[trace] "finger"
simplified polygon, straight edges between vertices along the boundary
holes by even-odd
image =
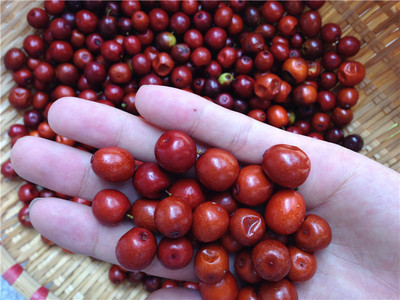
[[[115,254],[115,249],[119,238],[133,226],[129,221],[123,222],[115,226],[106,226],[102,224],[93,216],[91,208],[85,205],[75,203],[67,200],[63,200],[55,198],[37,198],[30,206],[30,217],[33,227],[44,236],[58,245],[75,253],[93,257],[114,264],[118,264]],[[151,275],[178,280],[184,280],[193,281],[197,280],[194,274],[192,263],[179,270],[168,270],[155,258],[150,266],[143,271]]]
[[[111,107],[103,104],[72,97],[66,97],[58,100],[52,105],[48,115],[49,124],[56,133],[82,143],[90,145],[97,148],[101,148],[111,146],[118,146],[126,149],[132,153],[136,159],[144,161],[154,161],[154,145],[159,136],[163,133],[161,130],[149,124],[143,119],[116,108]]]
[[[179,287],[175,287],[173,288],[166,288],[157,290],[149,295],[146,299],[147,300],[170,300],[175,299],[196,300],[202,300],[201,293],[197,290],[187,288]]]
[[[211,146],[226,149],[236,156],[241,162],[261,164],[263,155],[266,149],[275,144],[285,143],[297,146],[307,153],[311,161],[311,171],[307,181],[301,188],[305,196],[310,198],[311,206],[328,198],[343,185],[360,163],[360,155],[334,144],[291,133],[268,125],[253,119],[245,115],[222,107],[204,99],[200,96],[176,89],[160,86],[154,87],[142,86],[136,94],[135,104],[142,117],[161,128],[183,130],[194,138],[202,141]]]
[[[130,180],[119,183],[111,183],[97,176],[93,171],[91,167],[90,161],[92,154],[63,144],[40,138],[27,136],[19,139],[13,147],[11,154],[12,165],[17,173],[26,180],[55,191],[71,196],[81,197],[90,201],[98,191],[107,188],[117,189],[124,193],[132,200],[136,199],[137,195]]]
[[[293,134],[257,121],[243,114],[230,110],[206,100],[198,95],[181,90],[162,86],[142,86],[137,93],[135,100],[136,106],[141,115],[149,122],[167,130],[172,129],[179,129],[186,132],[194,138],[214,147],[219,147],[231,152],[241,161],[249,163],[256,163],[260,162],[262,155],[268,146],[290,140],[295,145],[300,145],[305,147],[314,140],[298,135]]]

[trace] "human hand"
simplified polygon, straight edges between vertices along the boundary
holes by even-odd
[[[97,148],[117,146],[127,149],[140,161],[154,161],[154,144],[163,131],[173,129],[185,131],[203,147],[218,147],[228,150],[244,163],[260,163],[265,150],[274,144],[283,143],[296,145],[306,152],[311,161],[311,171],[307,181],[298,189],[306,201],[308,212],[322,216],[332,227],[333,239],[329,247],[317,254],[318,266],[317,272],[311,280],[297,286],[299,298],[399,298],[399,234],[400,230],[399,209],[399,174],[361,155],[337,145],[283,131],[221,107],[187,92],[160,86],[144,86],[138,91],[135,102],[141,118],[101,104],[75,98],[67,98],[56,101],[50,109],[48,120],[54,131],[61,135]],[[20,176],[27,180],[61,193],[91,200],[98,191],[107,188],[119,189],[131,199],[136,199],[137,195],[130,181],[121,183],[109,183],[97,177],[90,168],[90,153],[47,140],[33,137],[23,137],[12,148],[11,160],[14,168]],[[30,216],[33,226],[43,235],[66,249],[116,264],[115,246],[119,238],[132,227],[130,221],[111,228],[100,224],[93,216],[89,207],[54,198],[34,200],[30,208]],[[196,280],[192,264],[179,271],[166,270],[156,259],[144,272],[157,276],[181,280]],[[201,298],[196,291],[166,289],[151,296],[166,299],[173,294],[186,298]]]

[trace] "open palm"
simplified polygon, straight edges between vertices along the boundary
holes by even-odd
[[[317,254],[318,266],[317,272],[311,280],[297,285],[300,298],[312,299],[377,299],[399,299],[400,241],[400,222],[399,211],[400,177],[398,173],[367,158],[337,145],[283,131],[221,107],[187,92],[160,86],[144,86],[138,91],[135,101],[141,118],[102,104],[75,98],[66,98],[56,101],[50,109],[48,120],[54,131],[61,135],[97,148],[115,146],[126,148],[140,161],[154,161],[154,144],[164,130],[177,129],[187,132],[198,142],[199,147],[220,147],[232,152],[242,163],[260,163],[265,150],[274,144],[281,143],[296,145],[305,151],[310,158],[312,166],[309,178],[299,189],[306,201],[308,211],[320,215],[328,221],[333,231],[333,240],[329,247]],[[47,140],[33,137],[23,137],[13,146],[11,158],[13,166],[19,175],[27,180],[61,193],[91,200],[98,191],[105,188],[118,188],[134,200],[137,195],[130,182],[108,183],[96,176],[90,168],[90,153]],[[32,224],[40,233],[61,246],[74,252],[92,256],[111,263],[117,263],[114,252],[117,241],[132,225],[127,223],[112,227],[103,226],[93,217],[90,208],[60,199],[48,198],[32,202],[30,211]],[[196,280],[192,264],[179,271],[167,270],[155,259],[145,272],[158,276],[184,280]],[[169,289],[154,293],[153,297],[163,299],[174,296],[200,298],[196,291]]]

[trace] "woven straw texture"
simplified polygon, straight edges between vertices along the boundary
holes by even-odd
[[[354,108],[354,121],[346,128],[346,132],[360,134],[364,139],[365,145],[361,153],[395,170],[400,172],[400,151],[399,147],[400,127],[400,17],[400,1],[329,1],[320,10],[324,24],[331,22],[339,24],[343,31],[343,35],[354,35],[362,42],[362,48],[355,58],[366,66],[367,73],[366,78],[359,86],[360,100]],[[27,229],[19,224],[17,214],[22,205],[17,196],[18,187],[24,182],[17,180],[6,180],[1,177],[1,274],[26,298],[47,299],[144,299],[147,293],[141,285],[133,285],[127,282],[116,287],[108,281],[108,264],[78,255],[65,253],[61,248],[44,244],[35,229]],[[21,47],[25,36],[34,32],[26,23],[26,14],[31,8],[41,6],[41,2],[9,1],[1,1],[1,164],[9,158],[10,150],[10,140],[7,134],[9,126],[16,123],[22,123],[22,113],[10,107],[7,98],[8,93],[13,86],[11,74],[4,69],[3,58],[7,50],[13,47]]]

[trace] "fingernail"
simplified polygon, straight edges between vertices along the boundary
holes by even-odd
[[[34,199],[30,202],[29,209],[30,212],[34,204],[42,199],[44,199],[39,197]]]

